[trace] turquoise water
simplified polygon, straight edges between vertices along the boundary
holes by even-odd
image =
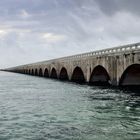
[[[107,88],[82,85],[66,82],[62,82],[55,80],[48,79],[30,76],[4,72],[0,72],[0,140],[136,140],[140,139],[140,96],[133,96],[133,93],[127,93],[122,91],[118,89],[111,89]]]

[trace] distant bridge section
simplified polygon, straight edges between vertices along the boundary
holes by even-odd
[[[131,44],[102,50],[81,54],[65,57],[46,61],[30,64],[15,67],[7,69],[5,70],[10,72],[14,72],[36,76],[65,80],[76,82],[84,83],[88,83],[94,85],[104,85],[123,86],[140,85],[140,43],[134,43],[136,44]]]

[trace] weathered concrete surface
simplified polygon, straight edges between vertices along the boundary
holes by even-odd
[[[123,46],[107,49],[99,51],[91,52],[88,53],[65,57],[57,59],[30,64],[20,66],[12,68],[6,69],[8,71],[12,72],[16,72],[25,74],[29,74],[38,76],[42,76],[54,78],[58,78],[64,80],[72,80],[78,82],[85,82],[93,84],[109,84],[117,86],[120,84],[121,85],[140,85],[140,43],[134,43],[136,44],[131,44]]]

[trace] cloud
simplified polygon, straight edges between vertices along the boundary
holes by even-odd
[[[49,42],[54,42],[63,41],[66,37],[64,35],[60,35],[52,33],[43,33],[42,38]]]
[[[140,8],[139,10],[140,0],[120,0],[122,1],[114,0],[52,0],[9,0],[0,1],[0,61],[0,66],[5,67],[28,63],[70,55],[85,52],[106,48],[139,41],[140,31],[139,32],[140,18]]]
[[[31,17],[30,16],[30,14],[24,9],[23,8],[20,12],[20,16],[24,19]]]
[[[132,0],[134,1],[130,0],[120,0],[122,1],[116,0],[106,0],[108,1],[100,0],[95,0],[98,5],[102,11],[104,13],[108,15],[108,16],[112,16],[118,12],[124,12],[122,11],[128,12],[135,15],[136,13],[139,17],[140,12],[139,5],[140,5],[140,1],[138,0]]]
[[[0,38],[4,37],[7,33],[5,30],[0,30]]]

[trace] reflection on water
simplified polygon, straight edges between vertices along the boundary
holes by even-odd
[[[118,89],[113,89],[105,87],[100,87],[83,85],[75,84],[67,82],[62,82],[55,80],[23,75],[11,73],[0,72],[0,139],[3,140],[57,140],[99,140],[109,140],[107,139],[116,140],[132,140],[140,139],[140,96],[134,96],[134,92],[128,93],[125,91]]]

